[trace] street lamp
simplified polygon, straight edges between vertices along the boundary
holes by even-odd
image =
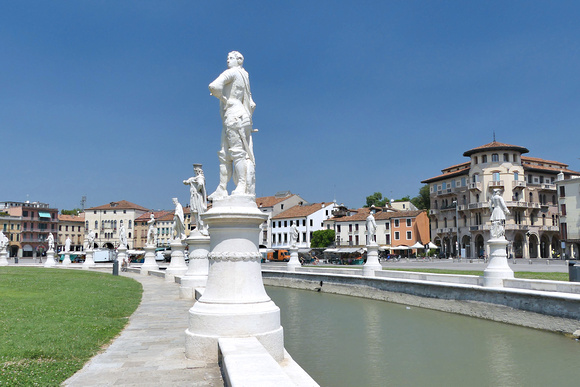
[[[460,243],[459,234],[459,226],[458,207],[458,202],[457,197],[453,202],[455,206],[456,214],[455,222],[456,230],[456,242],[457,256],[460,261],[461,259],[461,251],[460,247],[461,247]]]

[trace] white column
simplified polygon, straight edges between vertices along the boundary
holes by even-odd
[[[56,262],[54,258],[55,253],[54,250],[55,249],[51,249],[47,251],[47,259],[44,265],[44,267],[52,267],[56,266]]]
[[[484,271],[483,280],[484,287],[503,287],[503,279],[514,279],[514,271],[509,267],[507,259],[506,248],[508,241],[503,237],[500,238],[492,239],[488,240],[487,245],[490,251],[490,260],[488,266]]]
[[[156,261],[155,252],[155,245],[147,245],[144,247],[145,253],[144,261],[140,269],[140,274],[144,275],[148,275],[148,272],[151,271],[159,270],[159,267]]]
[[[291,247],[290,246],[289,252],[290,250],[290,259],[288,263],[287,264],[287,270],[290,271],[296,271],[296,268],[301,267],[301,266],[298,255],[298,248],[295,246]]]
[[[96,265],[94,261],[94,250],[91,248],[90,248],[86,251],[85,260],[82,265],[82,269],[87,270],[88,270]]]
[[[363,267],[363,276],[375,276],[375,270],[382,270],[382,266],[379,262],[378,257],[378,252],[379,246],[376,244],[370,244],[366,246],[367,250],[367,261]]]
[[[171,282],[175,281],[175,277],[186,273],[188,269],[185,259],[184,251],[186,245],[179,240],[175,240],[170,243],[171,249],[171,259],[170,264],[166,270],[165,280]]]
[[[207,283],[209,270],[209,263],[208,256],[210,249],[210,237],[202,235],[198,230],[194,230],[190,234],[190,236],[185,240],[189,247],[189,261],[188,270],[181,279],[181,285],[179,291],[180,298],[191,299],[195,298],[195,288],[205,287]]]
[[[0,266],[7,266],[9,263],[7,259],[8,253],[5,247],[4,249],[0,250]]]
[[[211,238],[211,251],[208,256],[210,264],[207,285],[203,295],[189,311],[189,325],[186,331],[186,340],[185,353],[188,358],[213,363],[218,362],[218,339],[222,337],[256,337],[277,362],[284,359],[283,330],[280,324],[280,310],[265,292],[261,274],[261,255],[258,248],[260,225],[269,217],[258,209],[253,196],[245,195],[237,195],[214,201],[212,208],[202,215],[202,219],[209,227]]]

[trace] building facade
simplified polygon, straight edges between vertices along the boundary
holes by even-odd
[[[564,250],[568,259],[580,259],[580,178],[564,179],[564,176],[560,175],[561,178],[557,180],[556,184],[558,193],[558,201],[560,221],[560,226],[561,238]]]
[[[28,202],[0,202],[0,211],[7,212],[10,216],[21,218],[20,241],[20,247],[17,241],[11,242],[9,249],[11,256],[24,257],[39,257],[45,254],[48,249],[48,245],[47,240],[49,233],[57,234],[58,216],[58,209],[50,207],[48,203]]]
[[[9,257],[18,257],[18,254],[21,249],[21,234],[22,218],[19,216],[12,216],[4,211],[0,211],[0,228],[9,241],[9,245],[7,249]]]
[[[309,204],[297,194],[293,194],[289,191],[282,191],[277,193],[273,196],[261,197],[256,198],[256,203],[261,212],[269,214],[269,218],[264,222],[259,243],[261,248],[272,248],[272,230],[271,226],[272,218],[282,212],[295,206]]]
[[[119,244],[119,228],[122,220],[125,227],[129,249],[134,249],[136,237],[135,232],[135,220],[140,216],[149,211],[149,210],[143,207],[125,200],[115,202],[111,202],[107,204],[95,207],[89,208],[85,210],[85,230],[87,234],[91,230],[95,232],[95,244],[100,248],[115,249]]]
[[[529,150],[521,146],[494,142],[467,151],[463,154],[469,161],[443,169],[442,174],[422,181],[430,185],[431,208],[429,214],[431,222],[431,237],[434,243],[440,246],[443,253],[449,256],[478,257],[485,256],[489,257],[487,242],[490,238],[490,216],[489,201],[495,189],[499,189],[510,213],[507,217],[505,227],[508,244],[508,256],[519,258],[554,258],[560,255],[560,236],[556,184],[557,175],[561,172],[567,179],[580,173],[568,169],[568,165],[560,162],[524,156]]]
[[[84,251],[85,229],[85,214],[82,213],[78,215],[67,215],[59,214],[58,217],[59,222],[57,235],[52,234],[55,238],[56,250],[58,252],[64,251],[66,239],[70,237],[71,241],[70,251],[75,252]]]
[[[271,238],[270,244],[271,248],[290,248],[290,232],[293,225],[297,225],[298,235],[296,246],[299,248],[309,248],[313,232],[324,229],[324,221],[332,217],[332,213],[337,204],[333,202],[327,202],[323,203],[315,203],[303,205],[296,205],[272,217],[269,227]]]

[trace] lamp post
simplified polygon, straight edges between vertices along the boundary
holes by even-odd
[[[461,260],[461,248],[459,236],[459,226],[458,207],[458,201],[456,198],[453,202],[455,206],[456,218],[455,217],[456,229],[456,239],[457,255],[459,260]]]

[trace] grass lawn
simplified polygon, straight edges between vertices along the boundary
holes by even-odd
[[[120,333],[139,304],[143,293],[141,284],[129,278],[102,273],[74,270],[16,267],[0,267],[0,386],[57,386],[77,371],[102,348]]]
[[[569,273],[549,272],[514,272],[515,278],[530,279],[548,280],[563,281],[569,281]],[[470,275],[483,276],[483,271],[457,270],[433,269],[419,269],[389,268],[388,270],[408,271],[413,272],[421,272],[441,274],[447,274]]]

